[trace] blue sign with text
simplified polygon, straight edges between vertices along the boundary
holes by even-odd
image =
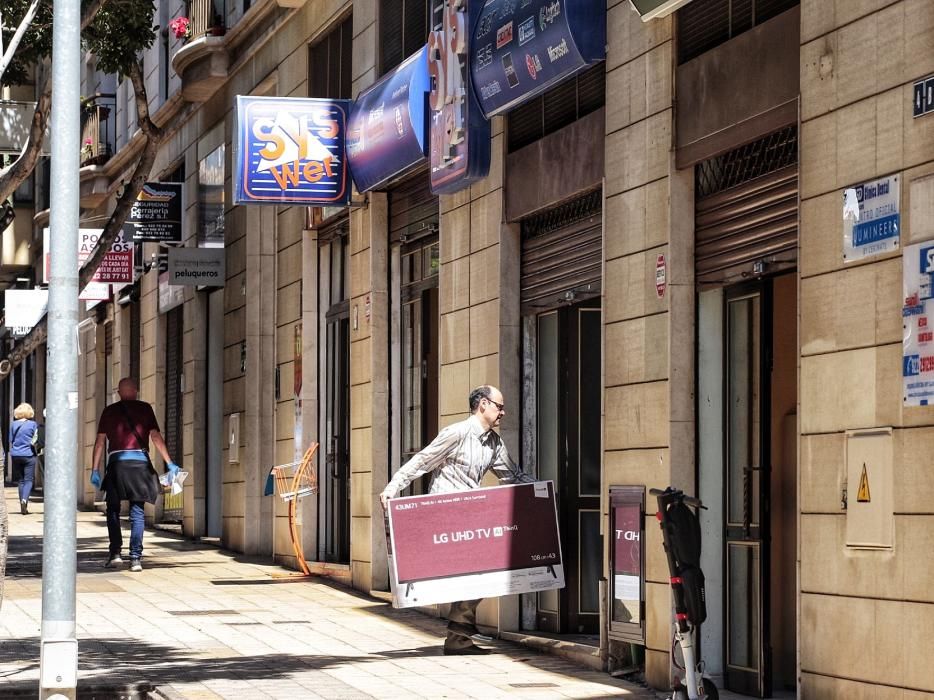
[[[491,160],[490,123],[484,116],[471,85],[471,72],[469,67],[471,28],[479,17],[480,0],[438,0],[433,6],[434,30],[430,33],[427,46],[431,89],[429,96],[430,116],[430,188],[434,194],[447,194],[462,190],[488,174]]]
[[[350,185],[345,148],[345,137],[350,100],[237,96],[237,117],[234,142],[234,204],[250,204],[345,205],[350,203]]]
[[[489,117],[503,113],[539,94],[582,69],[605,57],[606,29],[606,4],[604,0],[487,0],[472,33],[471,69],[476,96],[485,115]]]
[[[366,192],[377,188],[413,165],[425,159],[428,154],[428,139],[427,98],[430,86],[427,59],[427,47],[424,47],[359,95],[351,108],[347,137],[347,152],[351,173],[358,192]]]

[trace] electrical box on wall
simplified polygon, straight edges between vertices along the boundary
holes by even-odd
[[[846,485],[846,547],[862,549],[891,549],[894,543],[894,514],[893,433],[891,428],[873,428],[875,429],[847,431],[845,443]]]

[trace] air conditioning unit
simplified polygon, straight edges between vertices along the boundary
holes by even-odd
[[[667,16],[690,2],[692,0],[630,0],[633,9],[639,13],[642,21],[647,22],[653,19]]]

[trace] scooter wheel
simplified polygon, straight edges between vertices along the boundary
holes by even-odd
[[[719,695],[718,690],[716,686],[712,680],[707,678],[703,678],[703,686],[705,693],[705,695],[708,700],[719,700]]]
[[[686,688],[682,685],[673,689],[669,700],[689,700],[689,696]]]

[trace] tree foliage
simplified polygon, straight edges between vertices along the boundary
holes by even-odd
[[[152,45],[160,28],[152,24],[155,9],[154,0],[82,0],[82,16],[89,19],[82,33],[82,47],[96,57],[98,70],[125,77],[141,51]],[[30,68],[51,56],[52,44],[52,0],[41,0],[37,13],[9,67],[3,77],[3,82],[12,85],[24,83],[30,78]],[[4,46],[9,41],[31,4],[31,0],[3,0],[2,16]]]

